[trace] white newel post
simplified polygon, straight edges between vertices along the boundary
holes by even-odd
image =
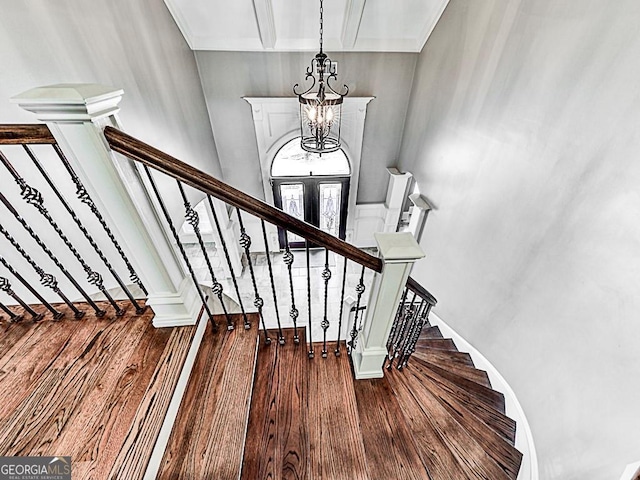
[[[426,256],[411,233],[378,233],[374,234],[383,262],[383,269],[381,274],[375,276],[367,306],[363,329],[358,338],[355,351],[351,352],[356,379],[379,378],[383,376],[383,364],[387,354],[386,345],[395,315],[412,266],[415,261]]]
[[[396,232],[402,211],[402,207],[405,201],[409,182],[413,176],[410,172],[401,173],[396,167],[391,167],[386,169],[390,176],[385,203],[387,210],[385,221],[384,232]]]
[[[413,208],[408,227],[408,231],[413,234],[417,241],[420,242],[426,221],[429,211],[433,209],[426,198],[416,192],[408,197],[413,204]]]
[[[200,306],[197,291],[191,279],[185,275],[159,221],[152,203],[137,171],[132,161],[111,152],[101,132],[106,125],[121,128],[117,116],[123,90],[96,84],[60,84],[32,89],[12,98],[13,102],[26,110],[33,112],[40,121],[46,122],[60,147],[87,189],[148,291],[147,304],[155,311],[154,326],[195,325]]]

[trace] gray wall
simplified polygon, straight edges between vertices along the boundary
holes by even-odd
[[[270,53],[197,51],[196,56],[225,180],[237,187],[259,198],[264,198],[255,133],[250,105],[241,98],[244,96],[293,96],[292,88],[295,83],[304,83],[304,73],[315,53]],[[337,85],[348,84],[351,96],[376,96],[367,108],[358,195],[358,203],[384,202],[388,177],[385,167],[396,165],[417,54],[351,53],[336,54],[329,52],[330,57],[339,63]]]
[[[401,167],[414,173],[423,192],[437,208],[430,214],[422,244],[428,256],[413,274],[439,298],[436,312],[485,354],[511,383],[528,416],[538,448],[542,479],[589,480],[618,479],[626,464],[640,459],[640,293],[640,81],[640,3],[635,0],[452,0],[418,60],[401,153]]]
[[[162,0],[95,1],[69,0],[62,2],[42,0],[13,1],[0,0],[0,122],[35,122],[35,116],[8,102],[9,98],[30,88],[57,83],[100,83],[125,89],[120,116],[127,132],[215,175],[221,174],[194,57]]]

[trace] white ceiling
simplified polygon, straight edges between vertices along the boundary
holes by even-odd
[[[319,45],[319,0],[164,0],[190,47],[195,50],[257,51],[316,51]],[[438,21],[449,0],[324,0],[324,46],[326,51],[419,52]]]

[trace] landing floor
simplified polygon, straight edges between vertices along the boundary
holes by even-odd
[[[111,478],[132,480],[142,478],[187,351],[196,328],[155,329],[151,322],[153,314],[150,310],[142,316],[106,317],[99,319],[92,315],[76,321],[70,314],[58,323],[48,318],[36,324],[26,318],[20,323],[8,323],[6,315],[0,325],[0,456],[44,455],[72,457],[72,473],[74,480]]]

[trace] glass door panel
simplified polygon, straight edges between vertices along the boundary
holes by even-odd
[[[282,206],[282,210],[290,215],[299,219],[305,222],[304,214],[305,210],[304,193],[304,185],[301,183],[297,183],[293,184],[280,184],[280,197]],[[293,233],[289,232],[288,235],[288,239],[290,243],[295,243],[304,242],[305,239]]]
[[[335,236],[339,236],[340,229],[341,215],[342,183],[319,183],[319,197],[318,208],[319,228],[327,233]]]

